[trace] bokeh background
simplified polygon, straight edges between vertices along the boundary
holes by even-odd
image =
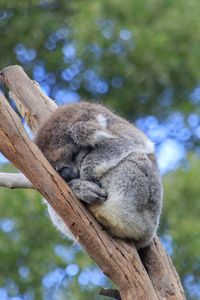
[[[179,274],[188,299],[195,300],[200,299],[200,128],[200,5],[198,0],[150,0],[146,1],[136,0],[83,0],[34,0],[30,1],[20,0],[0,0],[0,69],[13,64],[20,64],[32,79],[38,81],[43,91],[60,105],[70,102],[84,100],[103,103],[117,113],[133,122],[147,134],[155,144],[160,170],[163,176],[164,192],[164,205],[159,235]],[[12,300],[58,300],[67,299],[72,300],[107,299],[98,295],[99,286],[110,286],[111,282],[107,279],[78,244],[74,246],[52,226],[39,194],[34,190],[10,190],[6,188],[0,188],[0,300]],[[1,154],[0,159],[0,171],[16,171]],[[8,94],[7,87],[0,85],[1,93]]]

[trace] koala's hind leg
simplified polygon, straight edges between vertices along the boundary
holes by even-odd
[[[107,194],[105,190],[98,185],[92,182],[79,179],[76,179],[72,180],[68,183],[70,187],[77,197],[78,198],[83,201],[89,204],[99,204],[105,201],[107,197]]]

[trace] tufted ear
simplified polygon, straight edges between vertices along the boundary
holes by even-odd
[[[104,129],[100,124],[95,121],[90,121],[85,122],[83,121],[74,123],[72,127],[68,130],[68,134],[77,145],[86,147],[88,146],[92,146],[92,147],[102,142],[106,139],[111,139],[115,138],[115,136],[111,134],[108,130]]]
[[[95,144],[93,145],[98,144],[104,141],[104,140],[111,139],[117,138],[115,136],[111,134],[108,131],[104,130],[106,131],[102,130],[96,130],[92,136],[91,137],[91,145],[93,144]]]

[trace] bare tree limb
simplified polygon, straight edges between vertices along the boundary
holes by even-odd
[[[101,295],[113,298],[120,300],[121,300],[121,297],[119,291],[117,290],[106,288],[101,287],[99,293]]]
[[[10,173],[0,172],[0,186],[3,187],[7,187],[11,189],[18,188],[34,188],[31,182],[21,173]]]
[[[101,227],[82,204],[75,197],[72,192],[64,181],[51,166],[38,148],[30,139],[26,133],[21,122],[16,114],[7,102],[4,96],[0,93],[0,150],[4,155],[8,159],[32,182],[35,187],[48,201],[55,210],[61,217],[74,235],[79,238],[81,245],[96,262],[102,270],[118,287],[123,300],[142,299],[158,299],[150,280],[141,262],[135,247],[120,240],[111,238]]]
[[[43,94],[40,89],[38,84],[31,80],[26,74],[20,66],[11,66],[6,68],[1,71],[1,76],[0,78],[2,82],[8,86],[11,92],[10,94],[15,102],[20,112],[25,119],[31,129],[34,134],[39,126],[48,118],[50,114],[56,110],[57,106],[55,102],[50,98]],[[40,105],[37,105],[39,101]]]
[[[174,299],[172,300],[181,299],[185,299],[184,292],[178,275],[175,268],[172,263],[171,259],[166,253],[158,237],[154,237],[154,242],[144,249],[140,250],[140,255],[143,263],[146,269],[154,287],[157,292],[158,296],[162,299]]]
[[[157,238],[146,248],[141,253],[141,257],[144,265],[148,273],[148,277],[140,261],[134,246],[132,246],[124,241],[111,238],[96,222],[79,202],[75,198],[70,190],[62,180],[48,164],[41,154],[36,153],[36,146],[34,145],[28,156],[29,162],[29,169],[27,166],[27,151],[24,152],[22,146],[27,143],[27,148],[31,147],[27,142],[26,137],[19,141],[21,147],[15,148],[17,142],[14,137],[9,135],[11,143],[10,148],[14,147],[10,159],[30,180],[61,216],[76,237],[77,235],[81,243],[88,253],[97,263],[105,274],[116,284],[119,289],[122,299],[149,299],[153,300],[160,299],[173,300],[178,299],[182,300],[185,299],[179,278],[168,256]],[[30,128],[35,132],[37,128],[57,107],[55,103],[51,109],[48,109],[48,102],[50,98],[41,96],[38,88],[32,86],[35,84],[30,80],[20,67],[14,66],[3,70],[0,76],[0,79],[10,87],[22,106],[26,108],[28,116],[27,121]],[[0,150],[4,149],[5,156],[8,158],[7,139],[5,139],[6,146],[1,143],[2,139],[0,134]],[[14,135],[19,135],[18,140],[23,132],[20,128]],[[153,285],[154,290],[149,282],[149,276]],[[0,131],[2,131],[1,124],[1,114],[0,117]],[[16,162],[15,156],[17,152],[18,157]],[[29,93],[27,93],[27,85],[29,89]],[[26,164],[26,170],[22,167]],[[37,122],[33,122],[35,117]],[[49,195],[50,189],[52,194]],[[21,87],[26,85],[26,88]],[[31,123],[35,124],[33,127]]]

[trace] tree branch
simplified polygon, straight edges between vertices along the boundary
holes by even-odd
[[[175,287],[179,285],[180,291],[182,288],[180,282],[174,267],[169,257],[163,253],[163,249],[158,238],[155,238],[154,242],[151,246],[151,249],[147,248],[140,250],[140,255],[149,275],[154,287],[156,286],[156,290],[159,290],[160,296],[165,296],[165,292],[168,291],[169,294],[176,294]],[[29,180],[22,174],[12,173],[0,173],[0,186],[6,186],[10,188],[17,188],[21,187],[28,188],[33,187]],[[120,299],[119,296],[119,292],[111,289],[101,288],[100,291],[100,295],[108,296],[114,298]],[[172,281],[167,284],[168,280],[168,274],[172,271],[174,274],[173,279],[177,282],[174,284],[172,284]],[[160,266],[164,264],[165,261],[166,267],[161,269]],[[157,276],[154,275],[157,274]]]
[[[40,89],[39,84],[29,78],[20,66],[11,66],[2,70],[0,79],[3,83],[7,85],[10,90],[10,94],[23,118],[25,119],[33,133],[35,133],[40,125],[49,117],[49,115],[57,109],[57,105],[53,100],[42,93]]]
[[[34,188],[32,184],[23,174],[19,173],[8,173],[0,172],[0,186],[3,187],[7,187],[11,189],[18,188]]]
[[[141,262],[138,254],[134,246],[110,237],[101,227],[92,216],[89,212],[75,197],[72,192],[64,181],[52,167],[34,143],[30,139],[26,133],[20,120],[7,102],[4,96],[0,93],[0,150],[4,155],[8,159],[32,182],[35,187],[47,200],[64,221],[74,235],[79,238],[81,245],[96,262],[102,270],[118,287],[123,300],[142,299],[158,299],[148,276]]]
[[[102,288],[104,287],[100,288],[99,294],[105,296],[113,298],[120,300],[121,300],[121,297],[119,291],[117,290],[106,288]]]
[[[155,290],[157,291],[157,295],[163,299],[174,299],[172,300],[181,299],[185,299],[184,292],[179,277],[173,264],[170,258],[167,254],[162,245],[158,237],[155,237],[153,242],[149,246],[145,248],[140,250],[140,256],[150,278]]]
[[[2,95],[0,106],[2,111],[0,114],[0,149],[4,154],[17,168],[21,170],[34,185],[39,192],[45,197],[56,211],[62,218],[74,235],[78,237],[81,244],[102,270],[117,286],[123,300],[152,299],[150,300],[162,299],[173,300],[178,299],[182,300],[185,299],[183,291],[177,274],[168,256],[157,238],[146,248],[142,251],[141,257],[148,274],[148,276],[143,266],[134,245],[129,244],[122,240],[113,238],[105,232],[82,204],[78,201],[62,179],[49,164],[36,146],[30,140],[24,131],[23,127],[13,115],[12,111]],[[20,67],[16,66],[4,69],[1,74],[2,81],[11,89],[13,94],[17,97],[22,107],[25,107],[28,115],[27,122],[30,128],[35,132],[37,128],[57,107],[55,103],[47,97],[41,94],[41,92],[27,76]],[[48,110],[48,101],[50,101],[50,108]],[[33,123],[34,117],[37,122]]]

